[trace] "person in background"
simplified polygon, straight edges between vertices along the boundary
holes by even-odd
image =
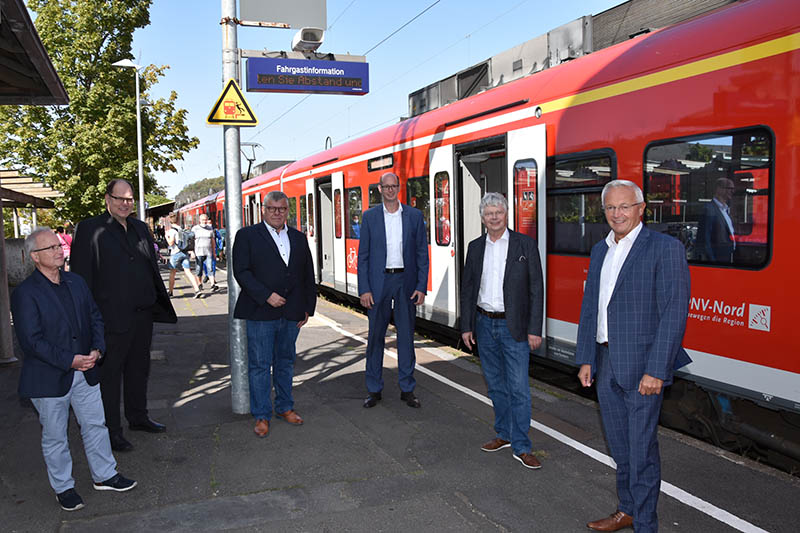
[[[63,269],[67,272],[69,269],[69,263],[71,251],[72,242],[73,238],[71,234],[66,231],[64,226],[58,226],[56,230],[56,236],[61,244],[64,255],[64,262]]]
[[[216,292],[220,288],[216,285],[214,266],[214,257],[216,252],[215,235],[213,227],[210,225],[208,215],[204,213],[199,215],[199,223],[192,228],[195,238],[195,242],[194,249],[196,261],[196,278],[199,287],[202,291],[203,275],[204,268],[212,285],[211,288],[212,292]]]
[[[173,213],[169,215],[170,227],[165,234],[165,238],[168,246],[169,258],[169,284],[168,295],[173,297],[176,273],[178,268],[182,268],[187,279],[194,290],[194,298],[200,298],[202,293],[197,280],[191,270],[191,263],[187,254],[181,250],[178,244],[181,228],[177,223],[177,215]]]

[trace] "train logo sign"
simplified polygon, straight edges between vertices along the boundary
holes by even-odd
[[[218,125],[256,126],[258,121],[235,81],[231,78],[213,107],[207,119],[207,124]]]
[[[770,331],[771,315],[771,307],[753,304],[749,304],[749,328],[768,332]]]

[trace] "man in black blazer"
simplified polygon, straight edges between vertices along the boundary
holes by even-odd
[[[286,225],[288,214],[288,198],[282,191],[271,191],[266,195],[262,209],[263,222],[243,228],[236,234],[233,249],[233,273],[242,290],[236,302],[234,317],[247,320],[248,360],[248,372],[251,412],[256,422],[254,432],[260,437],[266,437],[273,411],[271,396],[274,378],[275,398],[275,411],[278,417],[294,425],[301,425],[304,421],[294,409],[292,385],[296,349],[295,344],[300,329],[314,313],[316,302],[316,287],[312,259],[306,235]]]
[[[155,433],[165,432],[165,426],[150,419],[147,408],[147,385],[150,368],[150,349],[154,321],[176,323],[177,319],[160,275],[152,238],[146,225],[132,216],[134,205],[133,187],[126,180],[119,179],[109,182],[105,193],[106,213],[80,222],[76,228],[71,257],[71,270],[84,278],[101,312],[105,326],[106,353],[100,368],[100,381],[106,420],[114,451],[129,451],[134,447],[123,435],[120,417],[121,382],[124,382],[124,410],[130,429]]]
[[[708,262],[732,263],[735,246],[733,222],[731,218],[729,205],[735,189],[734,182],[727,178],[718,178],[715,184],[715,192],[711,202],[707,203],[698,225],[697,246],[701,254],[701,259]]]
[[[118,475],[105,422],[96,364],[101,359],[105,346],[102,318],[83,279],[72,273],[60,271],[66,261],[58,238],[49,228],[39,227],[25,239],[25,248],[37,269],[12,292],[11,305],[16,333],[24,355],[18,392],[22,398],[29,398],[38,412],[42,430],[42,449],[50,483],[63,510],[72,511],[83,508],[83,501],[75,490],[67,431],[71,406],[80,425],[86,455],[96,490],[126,491],[136,487],[136,482]]]
[[[536,243],[531,237],[507,229],[508,208],[506,199],[499,193],[485,193],[480,204],[480,214],[488,235],[473,240],[469,245],[461,288],[461,305],[460,314],[462,338],[469,350],[477,343],[482,368],[495,413],[495,438],[482,446],[482,451],[493,452],[511,446],[514,458],[528,468],[537,469],[542,465],[531,452],[531,442],[528,436],[531,414],[531,399],[528,369],[531,350],[535,350],[542,344],[543,302],[543,283],[540,259]]]

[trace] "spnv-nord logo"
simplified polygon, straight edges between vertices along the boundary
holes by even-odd
[[[770,332],[771,314],[771,307],[754,304],[749,304],[749,320],[748,325],[750,329],[765,331]]]

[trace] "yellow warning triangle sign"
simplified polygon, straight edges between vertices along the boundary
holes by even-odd
[[[256,126],[259,123],[235,81],[232,78],[227,84],[212,109],[207,119],[207,124],[218,125]]]

